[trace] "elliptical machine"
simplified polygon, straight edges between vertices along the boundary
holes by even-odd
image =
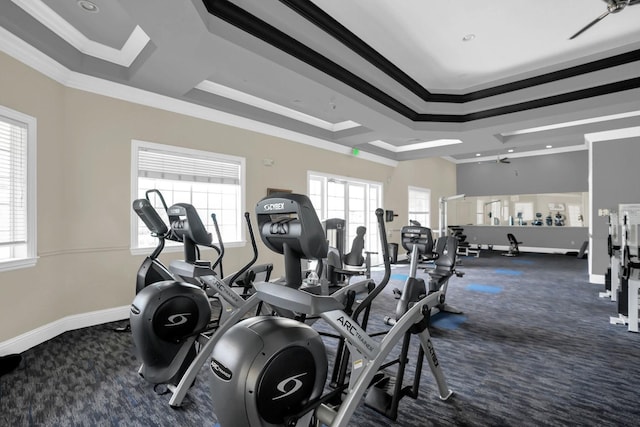
[[[298,288],[300,283],[300,260],[321,256],[324,238],[320,224],[310,201],[305,195],[283,194],[260,201],[255,211],[260,214],[273,214],[259,223],[262,241],[271,249],[286,256],[287,286],[264,282],[254,283],[256,292],[248,302],[263,301],[271,306],[287,308],[304,316],[319,316],[340,334],[349,350],[352,368],[347,383],[322,396],[327,374],[327,361],[324,345],[318,332],[304,323],[291,319],[259,316],[234,324],[230,321],[221,326],[216,335],[210,362],[212,399],[215,413],[221,426],[309,426],[312,422],[334,427],[347,425],[359,402],[391,351],[407,332],[418,336],[437,384],[440,397],[445,400],[453,394],[448,388],[427,329],[431,309],[439,303],[439,292],[427,296],[426,289],[408,292],[406,308],[380,342],[376,342],[354,318],[345,313],[345,301],[333,295],[315,295]],[[376,214],[382,243],[385,275],[381,282],[363,299],[357,309],[368,306],[388,282],[391,270],[382,209],[377,209]],[[342,401],[335,406],[326,403],[336,399]],[[295,211],[298,217],[290,216]]]
[[[177,279],[164,280],[146,285],[137,294],[131,306],[130,321],[133,338],[142,364],[138,372],[141,376],[154,385],[164,384],[172,394],[169,404],[173,407],[180,406],[206,358],[198,355],[205,350],[210,335],[235,309],[243,304],[248,281],[261,271],[267,271],[266,281],[272,268],[249,270],[257,258],[257,247],[249,219],[249,213],[245,214],[254,252],[254,258],[239,271],[231,276],[221,280],[213,270],[220,265],[224,250],[215,215],[211,214],[221,248],[216,248],[212,241],[212,235],[208,233],[194,207],[184,203],[178,203],[167,209],[171,227],[170,233],[184,243],[185,261],[173,261],[166,272]],[[145,219],[156,226],[163,222],[151,205],[141,203]],[[215,248],[219,256],[213,263],[199,259],[199,246]],[[243,276],[242,292],[235,292],[230,286]]]
[[[449,278],[454,274],[460,276],[464,273],[455,270],[458,238],[451,236],[445,236],[437,239],[435,252],[433,252],[433,242],[430,228],[417,226],[403,227],[403,246],[410,254],[409,276],[406,280],[403,291],[394,290],[394,294],[399,295],[394,317],[385,317],[384,322],[391,327],[404,316],[414,303],[429,295],[433,295],[435,300],[429,311],[429,316],[420,323],[404,333],[401,350],[398,358],[391,362],[385,364],[385,369],[379,372],[374,383],[370,388],[365,399],[365,405],[392,420],[397,419],[400,400],[404,397],[418,398],[422,367],[425,355],[424,347],[420,347],[415,361],[416,365],[412,382],[406,386],[404,379],[409,357],[409,346],[412,335],[429,326],[430,317],[440,312],[446,312],[458,314],[463,313],[446,303],[446,292]],[[424,280],[416,275],[420,260],[425,258],[434,261],[434,268],[424,270],[429,274],[428,287]],[[387,368],[397,365],[395,372]]]

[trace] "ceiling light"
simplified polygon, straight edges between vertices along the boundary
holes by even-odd
[[[552,145],[546,145],[547,150],[548,149],[552,148]]]
[[[509,148],[508,153],[513,153],[514,151],[514,149],[510,149]]]
[[[468,34],[464,36],[463,35],[462,41],[465,42],[471,41],[476,38],[475,34]]]
[[[93,13],[97,13],[100,11],[99,10],[98,6],[94,3],[88,0],[78,0],[77,2],[78,6],[84,10],[85,11]]]
[[[474,156],[479,157],[481,156],[481,153],[475,153],[477,154]]]

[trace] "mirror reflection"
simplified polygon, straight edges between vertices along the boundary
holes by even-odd
[[[541,226],[588,227],[588,192],[576,192],[574,193],[559,193],[508,195],[480,196],[467,197],[449,203],[449,224],[472,225],[492,225]]]

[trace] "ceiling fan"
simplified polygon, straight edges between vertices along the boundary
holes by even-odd
[[[490,160],[477,162],[480,164],[490,164],[488,163],[495,164],[493,163],[502,164],[510,164],[511,162],[507,157],[503,157],[497,156],[496,160]]]
[[[575,38],[587,30],[610,14],[617,13],[625,9],[625,7],[633,5],[640,4],[640,0],[604,0],[607,4],[607,10],[602,14],[598,17],[569,38],[570,41]]]

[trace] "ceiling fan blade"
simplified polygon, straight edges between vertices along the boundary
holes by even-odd
[[[608,10],[591,22],[568,39],[571,40],[575,38],[587,30],[610,14]]]

